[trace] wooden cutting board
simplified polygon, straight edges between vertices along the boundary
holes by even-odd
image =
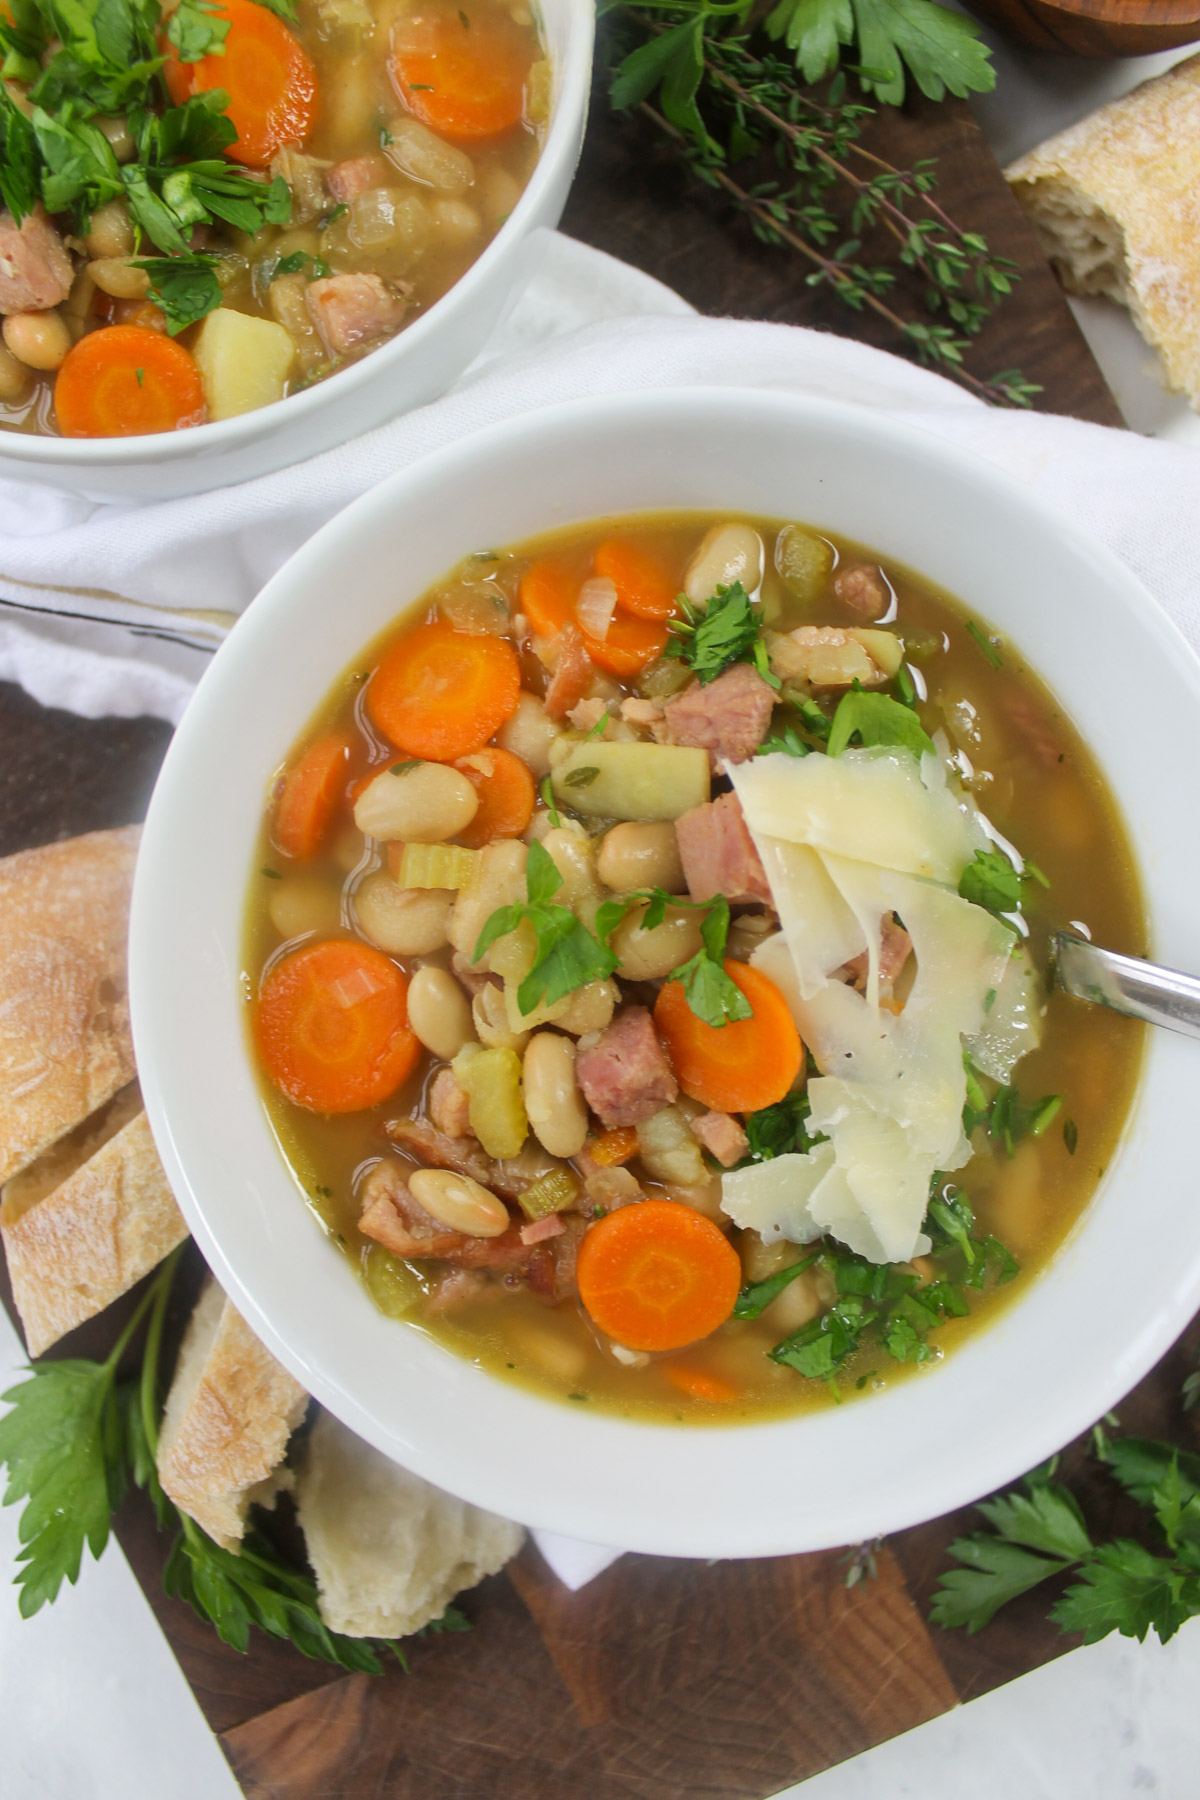
[[[139,1495],[120,1514],[117,1533],[201,1706],[252,1800],[561,1800],[762,1799],[1037,1665],[1071,1645],[1045,1623],[1042,1603],[1028,1597],[975,1640],[926,1625],[928,1597],[945,1565],[944,1546],[970,1523],[966,1513],[899,1535],[878,1552],[876,1577],[846,1588],[847,1562],[840,1553],[714,1564],[628,1556],[576,1596],[561,1588],[529,1545],[510,1569],[465,1598],[474,1631],[412,1644],[411,1672],[348,1678],[259,1637],[246,1657],[228,1650],[184,1607],[161,1593],[165,1545]],[[829,296],[807,288],[794,259],[762,245],[691,186],[642,121],[616,122],[598,101],[565,229],[660,276],[705,312],[798,322],[895,346]],[[1043,384],[1046,409],[1119,424],[1115,405],[965,106],[919,107],[887,117],[873,142],[894,160],[938,155],[950,210],[1021,266],[1019,292],[980,344],[977,368],[986,373],[1015,365]],[[90,721],[44,710],[15,688],[0,685],[0,853],[142,817],[169,732],[149,719]],[[1125,1424],[1158,1434],[1181,1431],[1178,1397],[1186,1359],[1177,1349],[1121,1410]],[[120,1307],[66,1340],[67,1354],[101,1355],[119,1330]],[[1127,1529],[1104,1492],[1096,1522]]]

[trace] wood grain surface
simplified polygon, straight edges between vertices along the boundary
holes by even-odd
[[[930,1629],[925,1616],[948,1542],[970,1522],[967,1513],[902,1534],[879,1551],[876,1578],[846,1588],[847,1561],[837,1553],[719,1564],[628,1556],[575,1596],[555,1581],[530,1545],[512,1567],[463,1599],[473,1632],[413,1642],[408,1674],[395,1667],[380,1678],[348,1677],[261,1637],[240,1657],[160,1588],[165,1549],[147,1506],[135,1495],[120,1512],[116,1531],[207,1718],[251,1800],[563,1800],[758,1800],[1035,1666],[1068,1647],[1029,1597],[977,1639]],[[821,330],[866,331],[830,297],[807,288],[792,259],[761,245],[682,176],[643,121],[615,122],[598,103],[565,228],[659,275],[704,311],[810,324]],[[1045,406],[1101,422],[1117,421],[1113,402],[966,109],[952,105],[890,118],[880,132],[895,159],[939,154],[953,206],[1023,268],[1019,297],[978,348],[983,371],[1019,364],[1045,387]],[[141,817],[169,734],[153,720],[86,720],[42,709],[14,688],[0,684],[0,853]],[[1176,1431],[1183,1353],[1176,1350],[1121,1411],[1129,1425]],[[113,1340],[135,1296],[64,1341],[57,1354],[97,1355]],[[193,1251],[168,1330],[176,1337],[202,1269]],[[1101,1503],[1124,1530],[1129,1527],[1107,1491]],[[287,1542],[286,1513],[270,1527]]]
[[[1200,4],[1195,0],[969,0],[969,10],[1000,27],[1006,35],[1041,50],[1104,59],[1154,53],[1195,42],[1200,35]]]

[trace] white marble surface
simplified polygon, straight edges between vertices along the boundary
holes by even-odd
[[[1154,1793],[1166,1800],[1196,1800],[1200,1793],[1200,1619],[1166,1648],[1114,1640],[1070,1655],[789,1791],[803,1800],[905,1800],[934,1793],[969,1794],[975,1800],[1114,1800]],[[20,1620],[12,1591],[0,1581],[0,1800],[237,1800],[238,1788],[116,1543],[97,1565],[87,1560],[78,1586],[30,1622]],[[1001,161],[1009,159],[1184,54],[1097,65],[1014,51],[997,40],[998,91],[977,103],[982,124]],[[1146,347],[1118,308],[1091,301],[1077,308],[1084,330],[1133,427],[1156,435],[1200,441],[1200,423],[1181,401],[1162,392]],[[20,1365],[20,1345],[0,1313],[0,1386]],[[16,1548],[16,1508],[0,1512],[0,1571],[12,1566]]]

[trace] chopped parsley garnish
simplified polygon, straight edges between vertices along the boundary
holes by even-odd
[[[745,1116],[744,1125],[749,1142],[750,1160],[758,1162],[771,1160],[778,1156],[795,1153],[804,1154],[817,1143],[826,1141],[823,1134],[809,1132],[808,1125],[811,1109],[807,1093],[801,1089],[771,1106]]]
[[[1073,1156],[1078,1146],[1078,1128],[1074,1119],[1069,1118],[1064,1121],[1062,1129],[1063,1141],[1068,1153]]]
[[[916,757],[934,750],[932,741],[911,708],[884,694],[864,691],[857,683],[840,700],[830,727],[827,748],[829,755],[836,756],[846,749],[856,736],[863,746],[893,745],[908,749]]]
[[[762,620],[740,581],[726,587],[719,587],[703,609],[680,597],[681,617],[672,622],[664,655],[684,661],[695,673],[702,685],[708,685],[738,660],[750,662],[771,686],[778,688],[781,682],[771,671],[761,634]]]
[[[187,64],[198,62],[208,55],[224,55],[230,24],[213,0],[180,0],[167,25],[166,35],[180,62]]]
[[[150,278],[149,296],[165,314],[169,336],[174,336],[218,307],[221,302],[221,288],[215,272],[217,259],[207,256],[191,255],[177,258],[142,258],[136,265],[146,271]]]
[[[999,669],[1004,666],[1002,657],[997,646],[998,641],[987,636],[975,620],[968,620],[965,627],[968,633],[987,659],[993,669]]]
[[[963,871],[958,884],[958,893],[966,900],[999,914],[1015,912],[1021,906],[1023,892],[1022,878],[1006,854],[1000,849],[976,850],[974,859]]]
[[[786,723],[781,731],[773,733],[767,737],[755,752],[756,756],[779,753],[795,757],[808,756],[811,748],[800,739],[794,726]]]
[[[552,827],[557,830],[560,826],[561,820],[555,802],[551,778],[548,774],[541,782],[539,791],[543,802],[547,810]]]
[[[671,970],[664,980],[682,983],[689,1008],[699,1019],[714,1028],[752,1016],[752,1009],[744,994],[724,969],[724,953],[730,920],[729,901],[722,895],[701,903],[670,895],[661,888],[631,891],[602,903],[596,914],[596,935],[606,946],[631,907],[647,902],[640,928],[652,931],[664,922],[667,906],[703,909],[700,927],[702,947],[691,959]]]
[[[757,1282],[744,1285],[738,1294],[732,1316],[738,1319],[753,1319],[758,1317],[788,1285],[816,1262],[822,1253],[821,1249],[817,1249],[794,1263]]]
[[[1020,1264],[1008,1249],[991,1234],[981,1237],[975,1234],[975,1215],[965,1195],[950,1187],[944,1187],[942,1192],[931,1197],[923,1229],[932,1241],[932,1255],[939,1256],[955,1250],[962,1256],[965,1285],[978,1290],[984,1286],[990,1268],[994,1269],[998,1283],[1005,1284],[1020,1272]],[[936,1188],[943,1178],[935,1175],[932,1185]]]
[[[562,885],[563,878],[549,853],[540,842],[534,841],[529,848],[526,869],[527,902],[502,907],[490,915],[477,941],[472,960],[477,963],[494,942],[526,921],[534,928],[537,946],[534,964],[518,988],[517,999],[521,1013],[530,1014],[541,1004],[550,1005],[587,983],[613,975],[617,965],[616,955],[590,932],[569,908],[552,903],[552,897]]]

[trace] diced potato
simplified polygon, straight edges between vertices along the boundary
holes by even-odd
[[[708,752],[697,747],[636,743],[591,741],[577,744],[555,768],[551,777],[554,793],[562,803],[583,814],[614,819],[671,820],[709,800],[710,780]]]
[[[699,1186],[707,1183],[710,1178],[699,1144],[691,1133],[685,1113],[678,1106],[667,1106],[637,1125],[639,1152],[643,1166],[652,1178],[668,1183]]]
[[[296,353],[293,339],[281,325],[230,309],[217,308],[204,319],[192,350],[201,375],[209,420],[230,419],[282,399]]]
[[[860,643],[872,659],[885,673],[889,678],[895,676],[904,658],[904,644],[901,638],[889,631],[863,627],[851,629],[850,635]]]

